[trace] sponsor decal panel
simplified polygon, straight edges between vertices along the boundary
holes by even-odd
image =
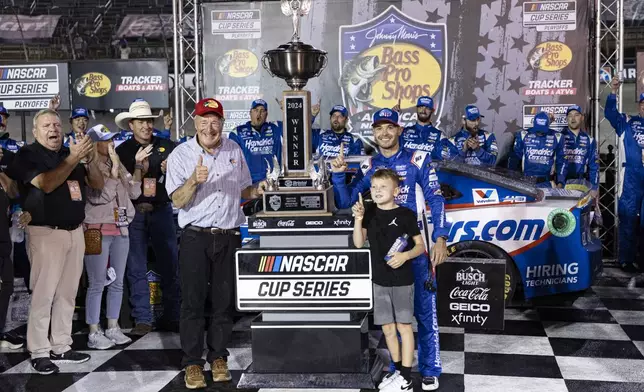
[[[424,95],[434,97],[437,109],[433,117],[440,120],[446,93],[445,84],[447,77],[447,33],[445,24],[424,22],[407,16],[394,6],[391,6],[382,13],[369,21],[355,25],[340,26],[339,36],[339,65],[340,77],[339,81],[344,105],[348,108],[350,116],[349,128],[354,132],[368,138],[372,136],[371,122],[373,114],[379,109],[393,107],[400,99],[402,112],[401,125],[411,125],[416,119],[415,105],[418,97]]]
[[[577,29],[577,13],[576,0],[568,1],[554,1],[549,0],[545,1],[527,1],[523,3],[523,27],[535,27],[537,31],[541,32],[564,31],[573,31]]]
[[[548,96],[577,95],[577,88],[573,86],[574,81],[571,79],[564,79],[562,80],[553,79],[549,80],[536,80],[528,82],[528,87],[523,89],[523,95],[528,96]]]
[[[476,188],[472,190],[473,198],[473,203],[475,206],[482,205],[486,205],[499,204],[499,200],[498,191],[495,189],[478,189]]]
[[[217,93],[214,98],[222,102],[225,101],[252,101],[257,99],[261,99],[263,95],[260,92],[260,85],[240,85],[236,86],[217,86]]]
[[[576,284],[578,280],[579,265],[576,261],[571,263],[557,264],[547,264],[543,265],[529,266],[526,268],[525,281],[525,285],[528,287],[553,286],[557,285]]]
[[[233,49],[218,58],[217,63],[217,68],[222,76],[229,76],[233,78],[244,78],[254,74],[257,70],[259,65],[259,61],[256,55],[251,51],[244,49]]]
[[[256,39],[261,38],[261,9],[250,9],[248,10],[223,10],[211,11],[212,35],[220,35],[227,39]]]
[[[243,251],[236,253],[237,272],[237,305],[239,309],[320,309],[366,309],[372,305],[371,269],[368,250],[261,250]]]

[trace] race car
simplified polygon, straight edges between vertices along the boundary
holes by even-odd
[[[437,162],[436,165],[441,188],[446,199],[446,219],[450,228],[448,242],[448,253],[450,257],[506,259],[505,291],[506,303],[512,299],[517,289],[522,288],[525,299],[559,293],[582,291],[590,287],[598,274],[602,271],[601,242],[591,227],[593,200],[587,193],[562,189],[542,189],[535,186],[533,181],[519,173],[496,167],[473,167],[454,162]]]

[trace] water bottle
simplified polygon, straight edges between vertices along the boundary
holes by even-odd
[[[19,226],[19,219],[23,212],[20,207],[16,207],[13,212],[11,220],[12,220],[12,225],[10,229],[10,234],[12,242],[16,243],[20,243],[24,241],[24,229]]]
[[[402,236],[397,238],[385,257],[385,261],[389,261],[393,256],[394,253],[403,251],[407,246],[409,237],[406,233]]]

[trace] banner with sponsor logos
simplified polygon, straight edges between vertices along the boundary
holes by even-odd
[[[121,22],[116,35],[117,37],[136,38],[142,37],[149,38],[169,38],[173,36],[174,32],[173,14],[131,14],[125,16]],[[186,20],[182,29],[184,36],[194,36],[194,25]]]
[[[23,40],[48,39],[52,37],[61,15],[41,15],[37,16],[19,15],[6,15],[0,15],[0,41],[22,42]]]
[[[469,259],[451,258],[437,268],[438,289],[437,293],[438,303],[438,325],[463,328],[470,330],[503,330],[505,302],[504,298],[505,260],[499,259]]]
[[[68,110],[70,106],[69,98],[68,67],[67,63],[0,65],[0,103],[9,110],[22,111],[35,111],[48,108],[50,100],[59,93],[61,97],[61,110]]]
[[[129,109],[130,104],[137,98],[141,98],[148,102],[152,108],[167,108],[169,104],[168,89],[168,65],[166,60],[108,60],[104,61],[75,61],[70,63],[72,98],[73,105],[95,110],[124,109]]]
[[[639,96],[644,93],[644,52],[638,52],[637,55],[637,76],[636,80],[637,86],[636,90],[638,96],[635,98],[639,100]]]
[[[373,303],[372,292],[370,254],[369,249],[344,249],[340,250],[320,249],[286,250],[272,249],[238,250],[236,254],[236,271],[237,309],[242,311],[273,310],[371,310]]]
[[[319,77],[308,82],[306,89],[312,91],[312,102],[321,101],[321,115],[318,120],[323,128],[329,127],[328,112],[333,105],[342,104],[349,108],[350,129],[372,145],[371,126],[373,113],[383,107],[392,107],[401,99],[401,125],[410,125],[416,121],[416,99],[422,95],[431,95],[436,103],[433,123],[450,136],[460,129],[464,107],[468,104],[476,104],[484,116],[482,128],[495,132],[502,154],[508,151],[516,131],[531,125],[532,117],[541,109],[555,114],[557,128],[565,125],[565,107],[575,103],[589,109],[588,34],[590,13],[588,2],[578,0],[562,1],[529,1],[505,2],[485,0],[438,2],[410,0],[324,0],[313,2],[311,12],[301,20],[301,40],[328,52],[328,66]],[[227,112],[228,128],[247,120],[250,101],[263,97],[269,104],[269,120],[281,119],[275,100],[288,88],[283,80],[273,78],[254,63],[265,52],[289,41],[292,33],[290,19],[281,13],[280,2],[220,2],[204,5],[204,59],[206,64],[217,64],[217,71],[204,74],[204,94],[221,98]],[[233,29],[224,31],[223,24]],[[243,72],[232,72],[239,67]]]

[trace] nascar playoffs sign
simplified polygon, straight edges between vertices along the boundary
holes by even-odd
[[[370,310],[372,306],[372,293],[370,259],[370,252],[365,249],[325,250],[265,250],[239,250],[236,254],[236,272],[237,308],[241,311],[276,310]]]
[[[67,78],[68,68],[66,62],[57,64],[40,64],[6,65],[0,66],[0,101],[6,109],[13,110],[38,110],[48,108],[50,100],[60,92],[61,98],[61,109],[69,109]]]

